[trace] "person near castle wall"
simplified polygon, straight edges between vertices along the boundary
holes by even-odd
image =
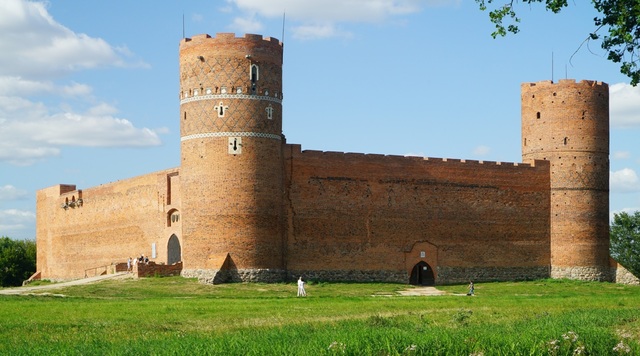
[[[472,296],[474,295],[474,291],[475,287],[473,282],[471,280],[470,283],[468,287],[469,288],[469,292],[467,294],[468,296]]]
[[[131,272],[132,268],[132,259],[130,256],[127,261],[127,272]]]
[[[304,286],[305,282],[302,279],[302,277],[299,277],[297,284],[298,284],[298,291],[297,296],[300,297],[305,297],[306,295],[305,287]]]

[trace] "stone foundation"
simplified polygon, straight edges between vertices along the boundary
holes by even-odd
[[[287,271],[288,281],[296,281],[301,275],[304,281],[309,281],[348,282],[376,282],[399,283],[409,284],[409,274],[405,271],[379,270],[327,270],[305,271],[294,271]]]
[[[615,281],[615,275],[616,273],[615,268],[598,266],[567,267],[555,267],[551,266],[551,278],[557,279],[561,279],[563,278],[577,280],[611,282]]]
[[[622,266],[618,264],[617,268],[613,267],[615,268],[615,281],[616,283],[632,285],[640,285],[640,280],[634,275],[625,268]]]
[[[200,283],[215,284],[227,283],[248,282],[275,283],[285,281],[286,271],[273,269],[243,269],[239,270],[201,269],[187,269],[182,271],[181,275],[186,278],[197,278]]]
[[[376,282],[409,284],[410,274],[403,270],[396,271],[392,270],[317,270],[313,271],[252,269],[236,270],[188,269],[190,270],[183,270],[181,275],[186,278],[196,278],[202,283],[214,284],[240,282],[258,282],[267,283],[296,281],[301,275],[307,281],[348,282]],[[435,281],[435,285],[467,283],[471,280],[477,282],[530,280],[545,279],[550,277],[549,267],[544,266],[540,267],[438,267],[438,273]]]
[[[540,266],[536,267],[437,267],[438,272],[435,283],[438,285],[449,284],[455,284],[468,283],[469,281],[480,282],[505,281],[530,280],[544,279],[549,278],[550,274],[549,267],[545,266]]]

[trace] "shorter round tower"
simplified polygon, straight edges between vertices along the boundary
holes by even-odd
[[[522,114],[522,162],[537,160],[550,160],[550,225],[551,277],[606,281],[611,279],[609,260],[609,98],[608,85],[602,82],[588,81],[561,80],[558,84],[550,81],[521,84]]]

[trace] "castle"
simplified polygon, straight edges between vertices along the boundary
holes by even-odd
[[[181,40],[179,50],[181,163],[178,167],[85,189],[77,189],[75,185],[56,185],[37,192],[37,268],[42,278],[67,279],[82,277],[90,268],[121,262],[142,252],[161,265],[183,264],[181,274],[207,282],[252,281],[275,282],[303,278],[333,281],[385,281],[428,285],[476,281],[563,278],[606,281],[614,280],[616,267],[609,258],[609,86],[602,82],[565,80],[522,84],[522,163],[512,163],[301,150],[301,145],[287,143],[282,132],[282,79],[283,45],[277,39],[248,34],[242,37],[223,32],[215,36],[199,35]]]

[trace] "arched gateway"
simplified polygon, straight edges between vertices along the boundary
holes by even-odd
[[[181,261],[181,248],[179,240],[175,234],[172,234],[168,241],[167,250],[168,251],[167,262],[170,265]]]
[[[415,265],[412,270],[410,278],[410,284],[414,285],[431,286],[435,285],[435,279],[434,275],[433,270],[426,262],[421,261]]]

